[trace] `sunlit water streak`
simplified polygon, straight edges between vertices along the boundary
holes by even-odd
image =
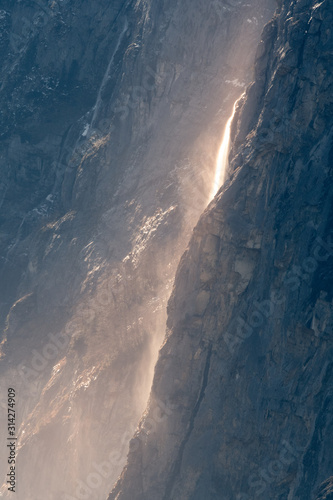
[[[90,125],[84,130],[84,135],[87,135],[89,129],[94,127],[99,110],[102,100],[101,96],[104,89],[108,81],[111,77],[110,74],[110,70],[114,61],[114,58],[119,48],[125,34],[128,28],[128,22],[126,18],[125,20],[124,27],[119,37],[114,51],[113,52],[105,73],[99,90],[96,103],[94,107],[94,111]]]
[[[216,168],[214,181],[212,189],[210,195],[210,200],[212,200],[224,182],[229,163],[228,159],[230,146],[230,138],[231,126],[236,110],[237,104],[242,96],[235,101],[233,108],[232,114],[228,120],[225,127],[222,143],[220,147],[216,164]]]

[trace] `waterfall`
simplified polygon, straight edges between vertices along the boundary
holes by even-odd
[[[228,167],[229,162],[228,160],[230,145],[230,138],[231,126],[235,113],[237,104],[243,95],[235,101],[233,108],[232,114],[228,120],[225,127],[224,132],[223,139],[219,151],[216,163],[216,168],[214,181],[210,195],[209,200],[211,201],[225,181],[225,177]]]
[[[94,127],[97,116],[100,106],[102,100],[101,98],[102,92],[107,82],[110,77],[110,70],[114,60],[114,58],[119,48],[123,38],[128,28],[128,22],[126,18],[125,20],[124,27],[118,39],[115,49],[112,54],[101,84],[97,97],[96,103],[94,107],[94,112],[92,117],[91,122],[89,127],[85,129],[84,134],[87,135],[89,129]]]

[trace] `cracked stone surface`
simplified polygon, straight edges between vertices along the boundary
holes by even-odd
[[[168,305],[167,336],[159,354],[149,404],[131,444],[126,467],[108,500],[152,500],[157,498],[180,500],[223,499],[227,500],[274,499],[303,500],[332,498],[332,422],[333,345],[332,314],[333,226],[332,153],[333,121],[332,66],[333,44],[331,25],[333,10],[329,1],[280,1],[278,11],[265,28],[256,54],[255,77],[238,106],[233,124],[229,179],[200,218],[178,268],[172,294]],[[151,430],[145,428],[145,420],[151,418],[157,400],[167,399],[175,409]]]
[[[20,476],[17,500],[65,500],[87,496],[92,500],[105,499],[125,464],[129,441],[147,403],[157,352],[165,334],[166,304],[171,292],[176,267],[198,219],[207,204],[215,169],[215,160],[226,121],[236,100],[253,77],[254,54],[264,25],[276,9],[274,0],[232,1],[181,0],[135,1],[28,0],[20,1],[1,0],[0,11],[0,175],[1,232],[0,237],[0,321],[3,333],[0,379],[0,398],[13,383],[19,395],[19,442],[18,465]],[[207,262],[201,278],[207,283],[213,279],[218,240],[213,238],[206,246]],[[174,407],[162,399],[154,410],[150,428]],[[208,290],[196,290],[198,313],[205,314],[211,298]],[[7,472],[1,451],[0,474],[3,479]],[[1,440],[5,438],[5,427],[0,426]],[[204,352],[196,350],[198,362]],[[100,473],[100,486],[93,482]]]

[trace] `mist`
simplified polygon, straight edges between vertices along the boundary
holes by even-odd
[[[196,222],[225,180],[230,142],[230,129],[235,101],[253,78],[253,60],[263,27],[276,5],[258,0],[251,5],[241,2],[171,2],[167,8],[163,3],[118,2],[111,8],[106,1],[89,7],[76,0],[71,7],[56,3],[56,14],[42,9],[44,21],[36,28],[32,17],[42,8],[37,1],[33,7],[18,5],[5,8],[16,27],[25,18],[34,28],[27,34],[19,32],[23,47],[35,46],[35,62],[44,72],[39,82],[30,73],[33,69],[21,59],[20,47],[9,45],[13,59],[31,84],[30,92],[41,92],[41,100],[35,103],[35,117],[28,113],[19,126],[14,120],[1,149],[22,184],[7,187],[12,198],[5,199],[4,207],[15,221],[4,229],[2,281],[8,285],[3,302],[3,340],[0,367],[2,408],[6,408],[7,387],[15,387],[17,395],[17,500],[105,500],[125,465],[130,442],[147,410],[154,404],[153,418],[145,422],[147,434],[155,431],[155,425],[175,410],[169,402],[148,400],[160,347],[167,337],[167,307],[179,261],[186,248]],[[51,89],[53,73],[59,74],[59,102],[42,87],[43,77]],[[57,39],[57,29],[62,30],[76,57]],[[7,473],[6,449],[2,449],[0,468],[3,479]],[[4,498],[11,497],[4,482],[1,492]],[[17,110],[27,106],[17,97]],[[45,40],[45,46],[36,44],[36,38]],[[3,426],[2,441],[7,437]]]

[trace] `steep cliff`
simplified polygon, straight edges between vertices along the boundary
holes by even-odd
[[[1,257],[1,323],[3,327],[2,357],[0,362],[1,404],[6,410],[7,387],[15,387],[18,395],[18,500],[104,499],[125,464],[128,444],[147,402],[159,345],[165,333],[166,308],[176,268],[191,231],[208,202],[217,153],[225,122],[235,101],[252,77],[254,54],[263,26],[273,14],[275,1],[171,0],[166,1],[100,0],[88,3],[80,0],[2,0],[0,13],[1,87],[0,91]],[[3,479],[8,471],[4,448],[0,450],[0,472]],[[160,410],[171,411],[169,404],[160,400]],[[1,441],[7,437],[5,424],[0,426]]]
[[[333,141],[333,73],[332,5],[330,1],[284,0],[270,23],[266,26],[256,55],[255,80],[239,103],[232,129],[233,145],[230,157],[230,178],[200,218],[180,263],[168,308],[167,334],[157,362],[149,404],[131,444],[127,464],[108,500],[203,499],[247,500],[260,498],[298,500],[331,498],[333,461],[332,421],[333,351],[332,267],[333,193],[332,181]],[[157,401],[168,403],[168,411],[157,411]]]

